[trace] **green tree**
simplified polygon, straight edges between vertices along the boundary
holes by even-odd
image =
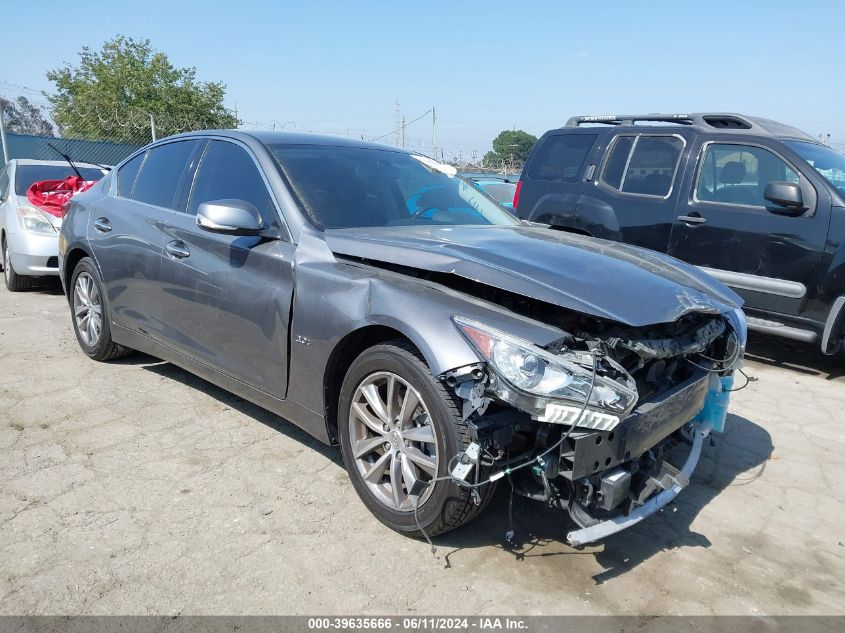
[[[45,116],[40,106],[33,104],[24,96],[19,96],[14,102],[0,97],[0,111],[2,115],[6,132],[30,135],[53,136],[54,130],[52,123]]]
[[[525,162],[532,147],[537,140],[535,136],[522,130],[504,130],[498,134],[492,143],[492,150],[486,153],[483,160],[484,163],[493,166],[504,164],[510,167],[519,167]]]
[[[67,65],[47,72],[47,78],[56,84],[56,93],[47,96],[53,106],[53,117],[63,135],[95,139],[112,138],[121,127],[125,130],[132,127],[149,131],[149,115],[154,116],[158,137],[192,129],[237,127],[239,121],[224,108],[225,84],[218,82],[200,82],[196,80],[197,68],[175,68],[165,54],[155,50],[147,39],[137,40],[123,36],[118,36],[104,43],[100,52],[85,46],[79,54],[80,60],[77,66]]]

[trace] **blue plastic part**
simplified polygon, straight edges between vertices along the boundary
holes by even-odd
[[[715,373],[711,374],[710,383],[703,409],[694,419],[699,422],[709,424],[714,432],[722,433],[724,430],[730,397],[730,392],[733,385],[733,375],[719,377]]]

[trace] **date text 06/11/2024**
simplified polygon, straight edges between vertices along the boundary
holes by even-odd
[[[476,630],[483,631],[506,630],[524,630],[528,627],[525,619],[508,617],[476,617],[472,618],[462,617],[413,616],[409,617],[359,617],[309,618],[307,624],[308,630],[327,630],[331,629],[350,630],[387,630],[400,627],[405,630]]]

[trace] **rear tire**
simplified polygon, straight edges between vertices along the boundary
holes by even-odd
[[[113,341],[110,331],[110,322],[106,297],[98,271],[93,261],[86,256],[80,260],[74,270],[69,288],[73,327],[79,344],[85,354],[96,361],[109,361],[127,356],[134,351]]]
[[[11,292],[20,292],[30,290],[32,285],[32,279],[28,277],[17,274],[14,270],[11,260],[8,246],[4,237],[2,245],[4,280],[6,288]]]
[[[344,462],[354,488],[365,505],[382,523],[399,532],[421,537],[414,514],[408,482],[416,478],[426,481],[447,476],[449,460],[471,444],[466,425],[462,422],[456,400],[443,384],[435,379],[415,348],[406,342],[400,340],[378,345],[364,351],[350,366],[341,389],[338,412],[338,428]],[[429,485],[419,496],[417,512],[419,523],[428,535],[441,534],[464,525],[482,512],[493,495],[494,484],[479,487],[480,505],[475,505],[470,490],[445,479]],[[369,404],[377,398],[376,407]]]

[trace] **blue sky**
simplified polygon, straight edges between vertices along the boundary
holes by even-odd
[[[0,64],[0,81],[49,91],[44,72],[65,62],[76,63],[78,50],[85,45],[95,48],[116,34],[148,38],[178,66],[196,66],[201,79],[227,83],[227,103],[244,121],[267,125],[274,121],[310,130],[377,137],[394,129],[396,99],[408,121],[435,105],[438,117],[438,144],[451,153],[485,152],[498,131],[516,126],[538,135],[563,123],[570,115],[643,112],[734,111],[770,117],[800,127],[811,134],[830,133],[833,142],[845,147],[845,125],[841,117],[845,87],[845,39],[842,35],[845,2],[760,2],[528,2],[332,2],[312,1],[100,2],[89,0],[61,27],[62,16],[71,16],[66,2],[7,0],[3,22],[20,28],[4,28],[4,63]],[[410,146],[431,145],[430,117],[408,127],[407,136]],[[39,46],[34,23],[48,21],[45,44]],[[12,96],[16,89],[0,83],[0,95]]]

